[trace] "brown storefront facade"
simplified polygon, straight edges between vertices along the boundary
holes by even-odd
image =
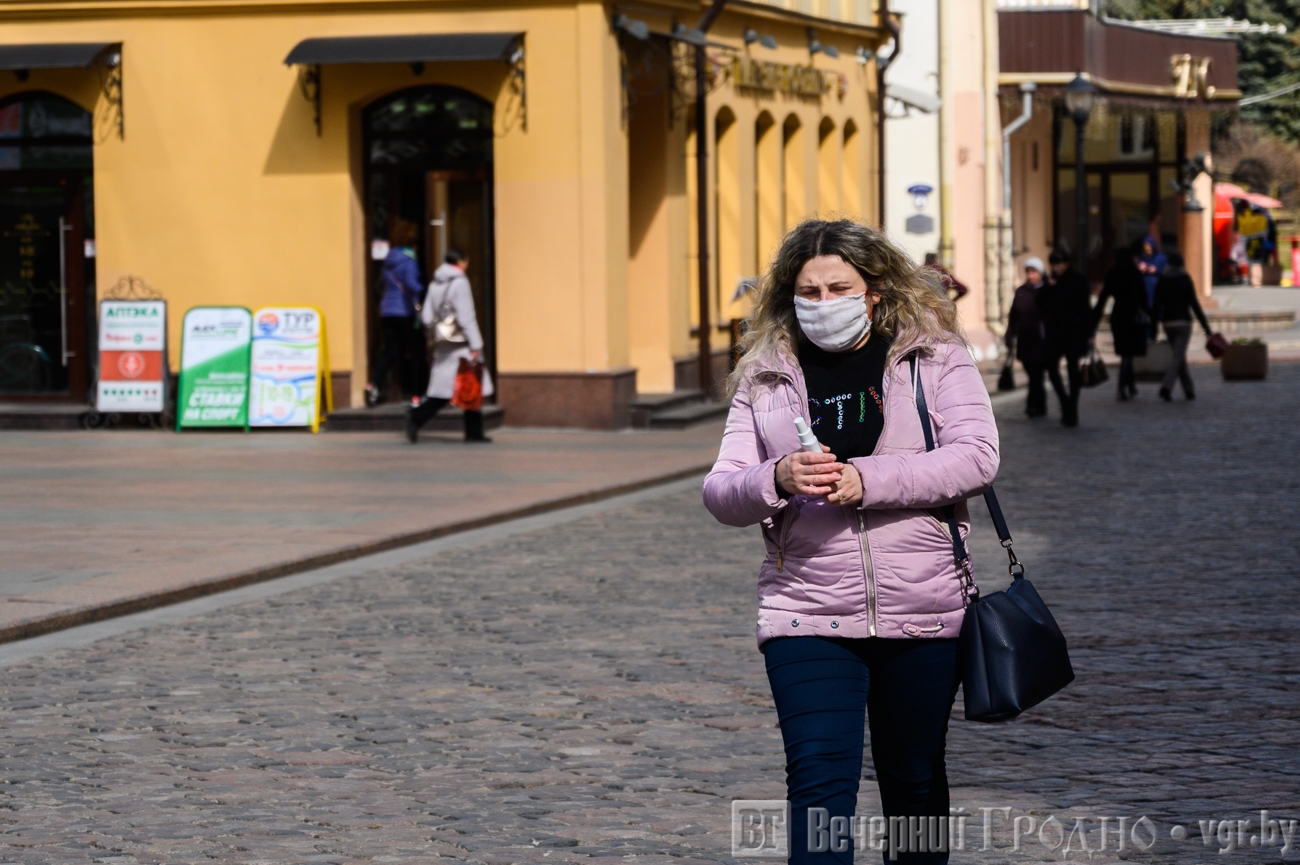
[[[1212,178],[1193,167],[1192,161],[1203,155],[1209,168],[1211,116],[1234,109],[1241,94],[1237,85],[1237,46],[1231,38],[1174,35],[1100,17],[1084,9],[1016,9],[999,11],[1001,68],[999,82],[1004,125],[1021,115],[1025,89],[1032,89],[1032,116],[1009,140],[1011,159],[1012,249],[1017,266],[1031,255],[1045,258],[1053,248],[1075,255],[1078,245],[1076,138],[1075,123],[1065,108],[1062,90],[1079,74],[1097,89],[1097,100],[1085,127],[1084,154],[1087,203],[1087,271],[1094,284],[1100,283],[1115,248],[1152,235],[1164,251],[1181,250],[1198,289],[1208,298],[1211,280]]]

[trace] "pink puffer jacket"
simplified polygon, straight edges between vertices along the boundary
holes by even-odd
[[[833,506],[820,497],[797,495],[785,500],[777,494],[773,469],[780,458],[800,449],[793,418],[806,415],[808,400],[803,373],[793,358],[780,358],[739,390],[732,404],[717,462],[703,484],[704,504],[721,523],[734,526],[760,524],[768,552],[759,572],[758,644],[774,637],[810,635],[849,638],[894,638],[957,637],[974,580],[958,571],[948,530],[937,509],[954,503],[963,538],[970,528],[965,500],[992,485],[999,465],[998,435],[986,387],[966,348],[955,342],[921,352],[918,367],[936,438],[937,450],[926,453],[906,351],[898,353],[884,376],[884,427],[872,456],[850,460],[862,477],[864,496],[860,506]]]

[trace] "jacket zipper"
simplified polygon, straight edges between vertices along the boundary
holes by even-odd
[[[871,558],[863,514],[860,509],[857,514],[859,540],[865,579],[866,579],[869,620],[869,636],[876,637],[876,605],[874,577],[874,571]]]
[[[859,507],[856,514],[858,523],[858,538],[867,591],[867,600],[869,619],[869,635],[875,638],[877,621],[876,600],[876,591],[873,562],[870,547],[870,541],[862,511]],[[884,415],[883,406],[887,404],[888,394],[892,370],[887,370],[882,382],[882,430],[872,453],[872,457],[878,454],[888,426],[888,416]]]
[[[791,520],[790,513],[790,509],[793,503],[787,502],[787,506],[782,514],[782,525],[778,543],[777,558],[777,571],[782,573],[784,561],[784,547],[787,541],[788,534],[787,530]]]

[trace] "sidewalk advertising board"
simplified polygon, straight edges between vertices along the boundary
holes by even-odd
[[[182,343],[177,408],[177,430],[187,427],[247,427],[252,315],[248,309],[241,307],[195,307],[186,312],[182,325]]]
[[[315,307],[264,307],[254,312],[251,357],[251,369],[248,424],[254,427],[310,426],[313,432],[318,431],[321,416],[320,405],[323,396],[328,410],[332,409],[332,396],[327,385],[329,380],[328,351],[324,317]]]
[[[99,370],[96,409],[101,412],[132,412],[155,413],[164,411],[166,372],[166,302],[158,300],[130,301],[103,300],[100,304],[99,329]]]

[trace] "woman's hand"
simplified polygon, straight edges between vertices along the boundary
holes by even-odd
[[[827,446],[822,444],[823,453],[796,452],[783,457],[776,465],[776,481],[787,494],[826,495],[834,491],[834,485],[841,481],[844,464],[838,462]]]
[[[825,497],[829,504],[840,506],[849,506],[859,504],[863,497],[863,489],[861,477],[857,470],[850,464],[846,464],[841,473],[841,480],[835,484],[835,490]]]

